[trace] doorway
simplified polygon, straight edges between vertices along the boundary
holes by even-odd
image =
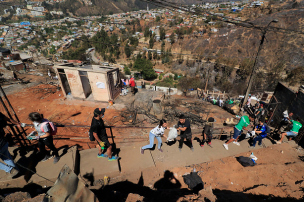
[[[87,72],[85,71],[79,71],[79,73],[83,89],[83,91],[85,95],[86,98],[89,97],[92,92],[92,90],[90,84],[90,83]]]
[[[70,95],[71,93],[70,85],[69,85],[66,74],[65,73],[64,69],[58,69],[57,68],[58,72],[62,85],[63,89],[66,95]]]

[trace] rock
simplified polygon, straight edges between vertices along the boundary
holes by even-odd
[[[4,198],[5,199],[1,202],[20,202],[26,199],[30,199],[31,197],[29,193],[27,192],[16,192],[11,194],[10,194]]]
[[[217,198],[216,197],[213,193],[212,188],[213,187],[210,186],[206,187],[203,189],[199,191],[199,195],[202,196],[199,198],[207,198],[209,201],[214,202],[215,202]]]
[[[134,201],[139,202],[143,201],[144,197],[137,194],[129,193],[127,198],[125,202],[136,202]]]
[[[45,194],[40,194],[42,195],[39,195],[33,198],[24,200],[21,202],[42,202],[44,200]]]

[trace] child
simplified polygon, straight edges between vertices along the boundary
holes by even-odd
[[[212,135],[214,126],[213,125],[214,121],[215,123],[215,119],[213,117],[209,117],[208,121],[205,125],[203,132],[204,139],[201,142],[201,147],[204,148],[204,144],[206,141],[208,145],[211,146]]]
[[[54,160],[54,164],[55,164],[59,161],[60,157],[59,157],[57,148],[54,146],[53,139],[51,132],[51,128],[49,124],[47,119],[43,119],[43,117],[40,113],[36,112],[33,112],[29,114],[29,119],[33,122],[35,129],[33,132],[37,133],[37,136],[31,136],[30,139],[37,139],[38,141],[38,146],[41,154],[45,156],[44,157],[42,160],[42,162],[46,161],[51,158],[53,158],[47,150],[46,152],[45,146],[46,146],[51,150],[53,151],[53,155],[55,156]],[[41,124],[45,123],[43,122],[47,122],[47,123],[42,126],[44,128],[41,128]]]
[[[162,148],[161,150],[162,139],[161,141],[161,136],[163,136],[167,138],[164,134],[164,132],[167,127],[167,125],[166,120],[162,119],[159,125],[150,131],[149,136],[150,144],[140,148],[140,153],[143,154],[145,149],[151,149],[153,147],[154,143],[155,136],[158,141],[158,150],[161,152],[163,152]]]

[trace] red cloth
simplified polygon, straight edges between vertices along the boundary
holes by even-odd
[[[131,78],[129,83],[130,87],[135,87],[135,82],[134,78]]]

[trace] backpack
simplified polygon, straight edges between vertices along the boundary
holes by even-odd
[[[252,158],[248,157],[240,156],[241,157],[236,157],[238,162],[243,166],[246,167],[251,166],[255,166],[256,164],[254,160]]]
[[[264,122],[264,126],[266,127],[266,132],[268,135],[271,131],[270,127],[265,123]]]
[[[201,178],[197,173],[198,172],[191,172],[190,174],[184,175],[182,176],[185,183],[186,184],[188,185],[188,189],[189,188],[195,192],[197,192],[204,188],[204,183]]]
[[[44,132],[43,127],[48,123],[50,126],[51,131],[50,132],[52,136],[57,134],[57,127],[53,124],[55,123],[48,121],[50,120],[46,120],[46,121],[41,123],[40,128],[42,132]]]

